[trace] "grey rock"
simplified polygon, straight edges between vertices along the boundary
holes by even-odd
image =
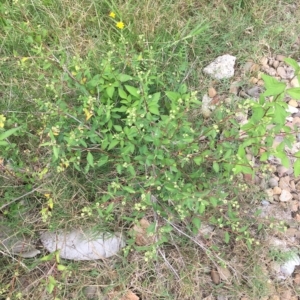
[[[251,88],[247,90],[246,89],[246,93],[250,96],[254,98],[259,98],[260,94],[263,92],[263,88],[259,86],[255,86]]]

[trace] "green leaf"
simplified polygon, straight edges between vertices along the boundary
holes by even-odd
[[[269,153],[268,152],[264,152],[264,154],[263,152],[260,158],[260,161],[266,161],[269,157]]]
[[[300,174],[300,158],[296,159],[296,160],[293,167],[294,167],[294,173],[295,177],[299,176]]]
[[[180,98],[180,94],[175,92],[169,91],[167,91],[166,94],[169,99],[174,102],[175,102]]]
[[[128,186],[123,186],[123,190],[127,191],[128,192],[134,194],[132,193],[137,193],[135,192],[137,191],[132,188]]]
[[[118,93],[120,97],[120,98],[125,99],[127,98],[127,93],[123,90],[124,89],[118,88]]]
[[[131,95],[136,97],[139,98],[140,96],[138,92],[138,89],[134,87],[127,85],[125,85],[125,87],[127,90]]]
[[[55,146],[53,146],[53,152],[55,160],[57,160],[59,157],[59,149]]]
[[[0,146],[5,146],[9,144],[8,142],[4,141],[0,141]]]
[[[113,140],[109,145],[108,149],[106,150],[110,150],[114,148],[119,142],[118,140]]]
[[[107,163],[108,162],[108,158],[110,157],[107,156],[103,156],[98,160],[97,165],[99,167]]]
[[[87,157],[88,164],[92,167],[94,166],[94,159],[92,154],[90,153],[92,152],[88,152]]]
[[[285,62],[292,67],[293,67],[296,73],[300,71],[300,67],[297,62],[298,61],[293,60],[295,59],[289,58],[285,58],[284,61]]]
[[[21,128],[22,127],[16,127],[18,128],[13,128],[6,131],[1,134],[0,135],[0,141],[1,141],[7,138],[11,135],[13,134]]]
[[[54,277],[50,275],[48,278],[49,281],[46,287],[47,290],[50,295],[53,292],[54,288],[55,287],[57,283]]]
[[[218,203],[218,199],[214,197],[210,197],[209,199],[213,207],[216,207]]]
[[[255,107],[257,108],[253,108],[252,113],[251,121],[252,119],[254,122],[258,122],[261,121],[261,120],[263,117],[265,113],[265,110],[264,109],[260,107]]]
[[[266,96],[273,96],[281,94],[285,89],[286,86],[285,83],[280,82],[276,79],[272,77],[265,74],[262,74],[262,79],[263,79],[265,83],[266,91],[261,95]]]
[[[202,156],[197,156],[199,157],[194,157],[193,161],[194,159],[194,161],[198,166],[201,165],[201,164],[203,160]]]
[[[204,203],[200,203],[199,208],[198,210],[200,214],[202,214],[206,211],[205,210],[206,207]]]
[[[213,168],[216,173],[219,173],[219,164],[218,163],[214,161],[213,164]]]
[[[195,218],[192,219],[192,222],[197,229],[198,231],[201,227],[201,220],[200,219],[195,217]]]
[[[124,74],[120,73],[119,75],[118,73],[117,79],[122,82],[126,82],[127,81],[132,80],[132,77],[126,74]]]
[[[287,156],[284,151],[280,152],[277,152],[273,155],[275,156],[279,158],[280,158],[281,162],[281,163],[284,167],[289,168],[290,164],[290,162]]]
[[[286,118],[288,115],[285,108],[283,107],[278,103],[273,103],[274,110],[275,108],[273,120],[278,124],[280,124],[284,125],[285,123]]]
[[[160,113],[158,109],[158,105],[156,104],[151,104],[153,105],[149,105],[148,108],[151,113],[156,115],[160,115]]]
[[[63,271],[67,269],[67,266],[59,264],[58,263],[57,268],[59,271]]]
[[[296,88],[291,88],[286,91],[292,98],[296,100],[300,100],[300,88],[298,87]]]
[[[113,126],[116,131],[121,132],[123,130],[121,126],[119,125],[115,125]]]
[[[228,232],[226,231],[225,233],[224,240],[226,244],[228,244],[230,240],[230,236]]]
[[[115,87],[111,86],[107,88],[106,91],[110,99],[111,97],[112,99],[114,92],[114,88]]]
[[[157,103],[159,101],[161,93],[159,92],[156,93],[152,95],[151,94],[150,103],[152,104],[153,103]]]

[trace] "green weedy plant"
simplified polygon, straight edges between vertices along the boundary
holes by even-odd
[[[28,116],[27,121],[39,116],[39,129],[35,128],[31,138],[43,154],[44,169],[35,175],[35,179],[41,179],[48,171],[63,172],[73,167],[77,172],[86,174],[93,170],[104,169],[115,170],[115,175],[107,178],[104,174],[102,183],[105,188],[100,200],[83,211],[89,216],[93,213],[104,216],[103,220],[111,220],[113,211],[120,205],[130,208],[130,215],[121,216],[125,221],[139,219],[151,209],[156,217],[168,220],[162,227],[150,226],[150,229],[158,235],[158,244],[167,241],[169,232],[173,230],[172,223],[183,222],[195,233],[200,229],[202,220],[209,216],[212,223],[225,230],[225,240],[228,244],[233,235],[238,240],[244,239],[250,247],[254,240],[249,231],[250,224],[239,211],[240,205],[237,197],[239,190],[231,186],[236,175],[243,174],[254,174],[258,169],[248,160],[247,151],[257,158],[262,147],[266,150],[259,158],[263,162],[271,155],[281,158],[283,165],[287,166],[289,162],[284,150],[285,145],[291,146],[293,139],[293,132],[285,124],[287,104],[283,100],[286,93],[299,100],[299,88],[286,89],[286,85],[264,74],[266,90],[257,101],[248,98],[232,111],[224,106],[217,107],[211,120],[205,120],[200,117],[195,121],[191,116],[201,105],[196,92],[190,92],[185,84],[179,84],[175,90],[164,90],[163,84],[157,74],[155,64],[146,58],[151,56],[151,51],[140,53],[132,51],[129,63],[118,63],[127,51],[125,38],[121,35],[119,44],[125,44],[124,48],[112,49],[95,66],[90,66],[88,61],[76,56],[70,58],[63,52],[54,54],[42,45],[42,41],[48,34],[41,29],[40,39],[25,39],[35,60],[31,60],[29,56],[20,59],[20,69],[30,74],[36,70],[43,71],[37,80],[47,88],[44,97],[33,99],[37,109],[36,115]],[[252,114],[247,123],[241,126],[235,118],[238,112]],[[271,148],[276,134],[284,134],[284,141],[275,149]],[[19,150],[8,143],[4,152],[8,157]],[[295,176],[300,174],[300,166],[299,153],[296,153]],[[299,66],[293,59],[285,61],[294,67],[297,76],[299,76]],[[31,129],[24,125],[22,134]],[[245,183],[242,188],[247,189]]]

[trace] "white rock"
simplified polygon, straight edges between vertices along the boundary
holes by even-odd
[[[296,108],[290,105],[288,105],[288,109],[287,107],[286,111],[292,114],[294,113],[298,113],[299,110]]]
[[[60,257],[65,259],[80,260],[87,260],[102,259],[107,258],[116,254],[121,248],[125,246],[125,241],[121,235],[112,235],[105,233],[92,234],[91,230],[84,231],[76,229],[68,233],[60,231],[55,233],[49,232],[45,232],[41,233],[41,241],[44,247],[51,253],[57,250],[60,250]]]
[[[225,55],[217,57],[214,61],[204,68],[203,71],[204,73],[209,75],[214,78],[217,79],[231,78],[234,74],[234,67],[236,59],[236,57],[226,54]]]
[[[280,270],[282,274],[286,277],[291,276],[293,274],[295,267],[296,266],[300,265],[300,259],[298,255],[296,254],[290,256],[292,257],[282,265],[281,264]]]
[[[292,87],[300,87],[300,85],[297,77],[294,77],[291,81],[290,83]]]
[[[215,107],[214,105],[210,105],[212,100],[212,98],[211,98],[206,94],[204,94],[202,98],[202,104],[205,106],[209,106],[211,108],[215,108]]]
[[[282,190],[281,194],[279,198],[280,201],[282,202],[286,202],[292,200],[293,196],[290,192],[286,190]]]

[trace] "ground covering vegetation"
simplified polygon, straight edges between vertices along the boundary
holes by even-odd
[[[265,56],[283,52],[289,58],[285,61],[298,72],[299,49],[292,48],[299,33],[299,6],[292,1],[243,0],[105,1],[14,0],[0,2],[0,141],[1,155],[0,194],[1,226],[16,236],[27,236],[36,242],[42,254],[31,258],[19,257],[1,247],[0,270],[0,294],[3,299],[83,299],[87,297],[98,299],[195,299],[225,295],[231,299],[258,299],[273,294],[262,270],[265,237],[274,232],[285,232],[286,224],[261,219],[257,207],[264,197],[263,191],[244,178],[253,178],[258,173],[269,176],[271,170],[266,162],[270,154],[280,158],[284,166],[289,164],[283,147],[296,141],[293,130],[285,125],[287,115],[284,94],[300,97],[295,90],[287,90],[285,84],[267,75],[262,75],[266,91],[257,99],[236,99],[229,94],[230,101],[222,103],[207,117],[202,114],[201,101],[209,86],[216,85],[221,92],[228,93],[231,79],[215,81],[202,72],[203,68],[218,56],[228,53],[237,57],[237,74],[247,60],[258,61]],[[71,230],[75,228],[91,228],[96,232],[122,232],[126,238],[126,246],[115,256],[106,260],[78,262],[60,259],[57,253],[51,256],[39,244],[39,234],[44,231]],[[222,281],[212,280],[211,270],[230,270],[230,278],[224,275]],[[235,117],[246,108],[249,112],[248,124],[241,125]],[[272,147],[276,134],[284,134],[283,142],[276,148]],[[218,229],[214,233],[200,231],[208,225]],[[249,153],[262,163],[255,166],[249,159]],[[280,260],[282,255],[274,251],[269,256]],[[299,163],[296,159],[295,176],[299,175]],[[235,264],[231,259],[233,254],[240,259]],[[216,234],[214,242],[208,238],[210,234]],[[92,296],[86,291],[94,287]],[[244,85],[249,84],[246,75]]]

